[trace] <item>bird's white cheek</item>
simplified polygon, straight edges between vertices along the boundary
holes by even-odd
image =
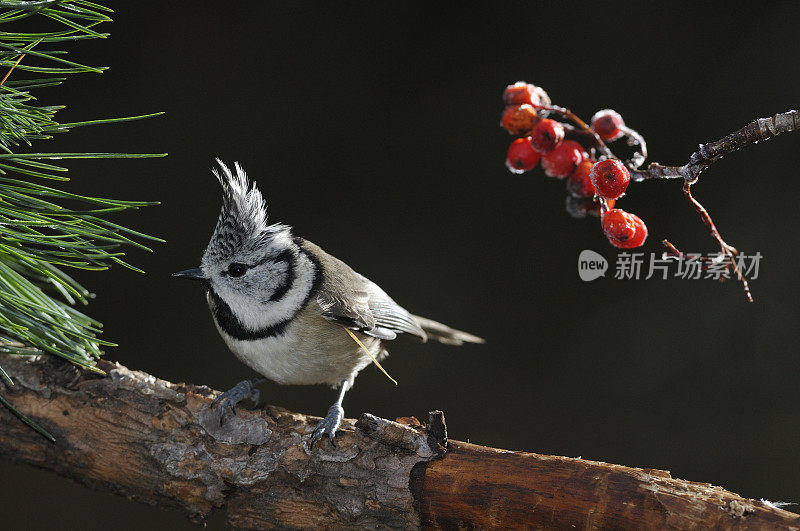
[[[312,286],[315,273],[313,263],[306,257],[302,255],[297,258],[293,281],[284,295],[279,300],[266,302],[274,289],[273,285],[266,282],[257,289],[253,288],[248,291],[234,290],[224,284],[214,288],[219,297],[229,305],[233,314],[246,329],[256,331],[264,329],[290,319],[301,309]]]
[[[260,330],[276,324],[282,320],[282,316],[276,314],[255,298],[229,289],[217,294],[226,302],[235,316],[243,326],[250,330]]]

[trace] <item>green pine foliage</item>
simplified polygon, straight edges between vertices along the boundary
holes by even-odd
[[[163,241],[107,220],[107,214],[154,204],[149,202],[116,200],[77,195],[43,184],[49,181],[66,181],[67,168],[52,162],[65,159],[158,157],[166,154],[101,153],[49,153],[34,151],[32,145],[74,128],[148,118],[158,114],[67,123],[57,123],[55,115],[64,106],[40,105],[37,99],[43,89],[61,84],[71,74],[101,72],[107,68],[88,66],[66,59],[66,49],[72,41],[106,38],[109,34],[96,31],[99,25],[110,20],[111,9],[98,3],[80,0],[0,1],[0,178],[0,352],[27,354],[38,352],[56,355],[97,373],[96,362],[104,347],[114,344],[98,338],[102,324],[75,309],[76,304],[87,304],[90,294],[65,269],[103,270],[115,264],[141,271],[124,261],[123,245],[150,251],[141,241]],[[50,435],[15,409],[3,396],[0,402],[29,425],[50,439]],[[0,366],[0,378],[9,386],[14,383]],[[22,33],[23,26],[38,31]]]

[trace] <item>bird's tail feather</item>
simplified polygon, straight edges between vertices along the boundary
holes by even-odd
[[[462,331],[454,329],[441,323],[422,317],[414,316],[422,329],[426,334],[428,339],[432,339],[445,344],[456,345],[461,345],[464,343],[485,343],[484,339]]]

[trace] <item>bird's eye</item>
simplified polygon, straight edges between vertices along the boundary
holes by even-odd
[[[239,263],[231,263],[228,268],[227,273],[232,277],[239,277],[243,275],[247,271],[248,267],[246,265]]]

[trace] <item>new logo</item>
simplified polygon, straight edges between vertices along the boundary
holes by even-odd
[[[582,250],[578,258],[578,273],[581,279],[586,282],[594,280],[604,275],[608,268],[608,262],[603,256],[596,252],[591,250]]]

